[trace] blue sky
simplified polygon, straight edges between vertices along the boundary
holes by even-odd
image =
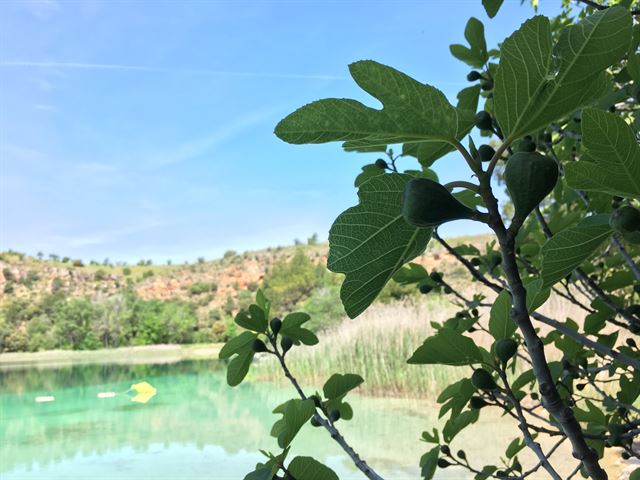
[[[305,239],[316,231],[323,240],[337,214],[357,202],[353,181],[362,165],[373,162],[378,155],[345,154],[338,144],[291,146],[273,136],[273,127],[283,116],[309,101],[329,97],[350,97],[375,105],[348,77],[347,64],[360,59],[375,59],[443,90],[451,100],[465,86],[468,67],[449,55],[448,45],[463,42],[463,30],[469,15],[483,20],[490,48],[534,14],[531,7],[509,0],[494,20],[488,20],[479,0],[389,1],[160,1],[4,0],[0,7],[0,246],[34,254],[38,251],[88,259],[178,261],[217,257],[230,248],[239,251],[293,243],[294,238]],[[442,181],[467,178],[464,161],[453,153],[435,164]],[[481,231],[475,223],[455,222],[443,230],[446,235],[457,235]],[[559,1],[544,0],[540,13],[555,14]]]

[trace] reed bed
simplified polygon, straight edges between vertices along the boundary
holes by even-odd
[[[336,325],[319,333],[320,343],[313,347],[295,347],[287,356],[288,364],[292,372],[302,384],[318,390],[332,373],[357,373],[366,380],[360,391],[367,394],[435,399],[446,386],[471,374],[471,368],[434,365],[408,365],[406,361],[428,336],[435,332],[430,322],[442,322],[454,315],[458,309],[446,296],[435,296],[407,299],[385,304],[376,304],[356,319],[345,318]],[[552,297],[540,311],[559,320],[570,318],[581,323],[584,317],[583,311],[559,297]],[[286,382],[275,359],[263,355],[252,369],[252,376],[260,381]],[[475,332],[472,336],[477,344],[489,349],[494,340],[485,332]],[[549,360],[561,359],[561,353],[551,345],[546,347]],[[479,309],[485,325],[489,314],[489,308]],[[520,362],[514,376],[527,369],[527,365]],[[543,333],[548,332],[550,328],[536,323]]]

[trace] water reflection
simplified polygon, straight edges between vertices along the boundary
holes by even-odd
[[[244,384],[232,390],[224,382],[224,372],[215,361],[191,361],[173,364],[151,365],[90,365],[53,369],[27,369],[0,372],[0,475],[3,480],[32,479],[136,479],[145,478],[168,479],[240,479],[261,457],[257,449],[266,448],[277,450],[276,441],[268,435],[275,418],[271,412],[274,406],[292,396],[291,390],[266,384]],[[436,424],[437,407],[418,401],[371,399],[354,396],[352,401],[356,414],[354,421],[342,424],[342,428],[356,449],[373,465],[391,479],[418,478],[417,461],[428,446],[418,441],[421,431]],[[346,460],[341,451],[321,430],[306,426],[295,443],[294,453],[312,455],[334,468],[343,480],[363,478]],[[497,458],[501,449],[517,434],[515,426],[502,423],[499,430],[495,428],[494,419],[486,418],[476,429],[460,439],[460,445],[481,445],[483,457]],[[157,395],[146,404],[132,403],[130,397],[98,398],[97,393],[109,391],[124,392],[134,383],[146,380],[158,389]],[[439,478],[467,478],[463,473],[446,469]],[[36,404],[34,398],[42,395],[53,395],[56,401]],[[478,441],[478,432],[485,436],[490,435],[490,441]]]

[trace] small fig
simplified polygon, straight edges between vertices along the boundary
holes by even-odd
[[[439,458],[437,462],[438,467],[443,469],[448,467],[452,464],[450,462],[443,458]]]
[[[474,387],[481,390],[494,390],[498,388],[498,387],[491,374],[487,370],[480,368],[475,370],[471,377],[471,381]]]
[[[440,448],[440,452],[444,454],[445,455],[450,455],[451,453],[450,449],[448,445],[441,445]]]
[[[495,351],[496,355],[501,362],[505,364],[517,353],[518,343],[512,339],[508,338],[504,338],[496,341],[495,346]]]
[[[482,78],[482,74],[480,72],[473,70],[472,70],[466,77],[468,81],[474,81],[478,80]]]
[[[383,170],[387,169],[388,168],[388,164],[384,159],[380,158],[375,161],[375,166],[380,169]]]
[[[536,149],[536,145],[532,138],[530,137],[524,137],[519,144],[517,150],[520,152],[534,152]]]
[[[451,287],[447,286],[445,286],[443,290],[445,294],[451,294],[452,292],[452,291]]]
[[[336,422],[341,418],[340,411],[338,410],[331,410],[329,413],[329,417],[332,422]]]
[[[536,153],[529,153],[519,152],[510,157],[505,168],[505,179],[506,185],[514,204],[515,210],[514,219],[522,223],[529,214],[554,188],[558,178],[558,168],[556,162],[549,157]]]
[[[276,335],[278,334],[282,326],[282,322],[278,317],[271,319],[270,323],[270,327],[272,331],[273,334]]]
[[[312,426],[316,427],[320,427],[321,425],[319,421],[317,419],[315,415],[311,418],[310,422]]]
[[[474,266],[480,266],[481,264],[481,260],[477,257],[473,257],[470,261],[470,263]]]
[[[489,79],[483,79],[480,81],[481,89],[484,91],[489,91],[493,89],[494,85],[494,84],[493,80]]]
[[[457,453],[458,458],[465,460],[466,458],[466,454],[464,450],[459,450]]]
[[[493,123],[491,116],[488,112],[483,110],[479,112],[475,115],[475,126],[481,130],[492,130]]]
[[[266,346],[264,342],[261,340],[256,338],[253,343],[252,346],[253,351],[257,353],[266,352],[268,351]]]
[[[478,396],[472,396],[469,402],[469,405],[471,409],[472,409],[478,410],[489,404],[484,400],[484,399]]]
[[[439,283],[442,281],[442,275],[441,273],[436,271],[432,271],[429,275],[432,281]]]
[[[281,340],[281,346],[283,353],[285,353],[291,349],[293,345],[293,341],[291,338],[287,337],[283,337]]]
[[[425,228],[434,227],[449,221],[461,219],[472,219],[476,213],[461,203],[442,185],[432,180],[424,178],[414,178],[407,183],[404,191],[402,205],[402,213],[407,223],[414,226]]]
[[[492,159],[494,154],[495,154],[495,149],[489,145],[485,144],[482,144],[478,149],[479,156],[481,161],[484,162],[488,162]]]
[[[427,284],[421,284],[420,286],[419,284],[419,289],[420,293],[425,294],[426,294],[430,293],[433,289],[433,287],[431,285]]]
[[[621,234],[624,239],[630,243],[640,243],[640,211],[628,205],[627,206],[623,206],[613,211],[610,216],[609,223],[612,229]]]

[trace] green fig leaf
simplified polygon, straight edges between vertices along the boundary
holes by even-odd
[[[392,68],[373,61],[359,61],[350,65],[350,73],[359,86],[383,104],[383,109],[379,110],[350,99],[327,99],[317,101],[302,107],[289,115],[276,126],[275,133],[280,139],[292,144],[323,143],[335,141],[348,142],[349,149],[380,147],[390,144],[432,141],[451,141],[457,137],[460,130],[457,111],[448,101],[442,92],[431,86],[422,83]]]
[[[592,255],[595,251],[610,235],[612,231],[608,223],[608,215],[596,215],[588,218],[576,226],[568,228],[556,234],[547,241],[542,249],[542,268],[541,277],[543,281],[542,288],[548,288],[571,273],[584,261]]]
[[[236,353],[239,353],[244,350],[251,350],[251,346],[253,342],[257,337],[256,334],[249,331],[246,331],[228,341],[227,341],[220,351],[219,354],[219,359],[222,360],[229,358]]]
[[[312,417],[315,411],[315,405],[312,399],[303,400],[299,399],[292,399],[278,406],[273,412],[282,414],[282,418],[275,422],[271,431],[271,435],[277,438],[279,446],[284,449],[290,444],[304,424]]]
[[[590,104],[606,93],[611,88],[604,71],[620,59],[628,50],[631,39],[631,17],[628,11],[621,7],[614,7],[594,13],[577,24],[564,29],[553,51],[550,21],[545,17],[537,16],[527,21],[512,35],[503,42],[500,63],[495,79],[494,107],[497,120],[507,140],[512,141],[570,114],[581,107]]]
[[[347,274],[340,293],[341,299],[348,317],[354,318],[364,311],[374,300],[385,285],[403,265],[423,252],[431,236],[432,230],[413,227],[407,224],[403,218],[401,209],[402,197],[406,183],[413,177],[405,174],[388,174],[371,178],[362,184],[358,192],[360,204],[345,211],[336,220],[330,230],[328,268],[334,272]]]
[[[407,363],[412,364],[437,364],[457,366],[468,365],[482,362],[482,356],[481,352],[472,339],[466,337],[454,330],[446,327],[440,329],[437,334],[426,339],[424,343],[417,349]]]
[[[335,472],[329,468],[311,457],[296,456],[289,464],[288,469],[296,480],[339,480],[339,479]]]
[[[516,330],[516,324],[510,315],[512,300],[508,290],[503,290],[496,298],[491,308],[489,323],[489,330],[492,336],[497,340],[512,337]]]
[[[360,375],[354,374],[333,374],[326,382],[323,387],[324,396],[329,400],[339,398],[344,396],[351,390],[356,388],[365,381]]]
[[[579,161],[566,164],[565,171],[567,182],[575,189],[600,192],[627,197],[640,198],[640,147],[637,142],[634,130],[618,115],[594,109],[584,109],[582,116],[582,124],[583,144],[587,150],[587,156],[583,155]]]
[[[504,0],[482,0],[482,3],[489,18],[494,18],[502,5]]]
[[[233,387],[239,385],[246,376],[248,372],[254,356],[254,351],[251,349],[246,349],[239,352],[239,354],[230,361],[227,368],[227,381],[228,385]]]

